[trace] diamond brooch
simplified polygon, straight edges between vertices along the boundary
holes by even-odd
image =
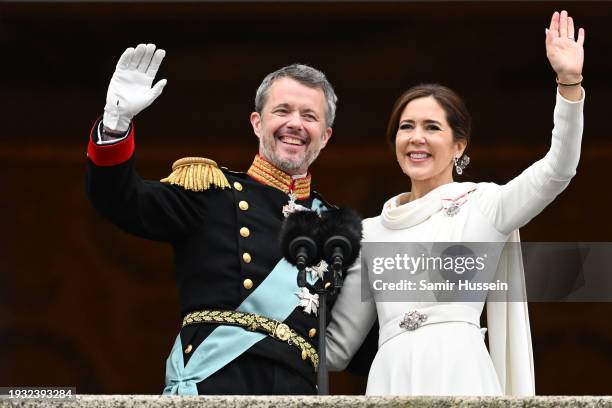
[[[427,315],[419,312],[416,310],[412,310],[405,314],[403,319],[400,323],[399,326],[404,329],[411,331],[415,330],[421,326],[421,325],[427,321]]]

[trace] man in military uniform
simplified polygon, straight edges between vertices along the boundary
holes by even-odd
[[[166,53],[152,44],[142,44],[123,52],[109,86],[103,119],[94,123],[88,147],[87,193],[97,211],[125,231],[146,238],[170,243],[173,247],[183,326],[167,361],[165,394],[316,394],[315,371],[318,364],[317,295],[296,286],[297,270],[282,258],[278,237],[284,216],[301,206],[321,212],[330,206],[312,190],[308,168],[331,137],[337,98],[324,74],[309,66],[294,64],[269,74],[256,92],[255,110],[249,117],[255,134],[259,139],[259,152],[246,173],[228,171],[209,159],[190,157],[175,161],[171,175],[160,181],[144,181],[136,172],[134,163],[135,133],[132,118],[149,105],[161,94],[167,80],[152,82]],[[320,267],[309,270],[308,279],[316,287],[324,286]]]

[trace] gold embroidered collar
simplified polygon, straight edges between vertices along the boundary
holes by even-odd
[[[293,193],[297,200],[309,199],[310,195],[311,176],[309,172],[304,178],[293,179],[292,176],[278,169],[270,163],[257,154],[247,173],[251,177],[261,183],[278,189],[288,194]]]

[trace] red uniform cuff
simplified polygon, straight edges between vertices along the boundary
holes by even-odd
[[[105,145],[99,145],[94,142],[98,137],[98,129],[99,121],[97,120],[94,124],[90,133],[90,137],[87,152],[87,156],[96,166],[111,166],[118,165],[125,162],[130,159],[133,154],[135,149],[134,134],[134,124],[132,123],[128,136],[119,142]]]

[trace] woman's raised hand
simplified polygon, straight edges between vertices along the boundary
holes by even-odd
[[[555,12],[551,19],[550,25],[546,33],[546,48],[547,56],[552,67],[557,74],[558,82],[565,84],[573,84],[581,81],[584,58],[584,54],[583,45],[585,37],[585,32],[583,28],[579,28],[577,39],[575,39],[575,31],[573,18],[568,15],[567,11],[563,10],[561,13]]]

